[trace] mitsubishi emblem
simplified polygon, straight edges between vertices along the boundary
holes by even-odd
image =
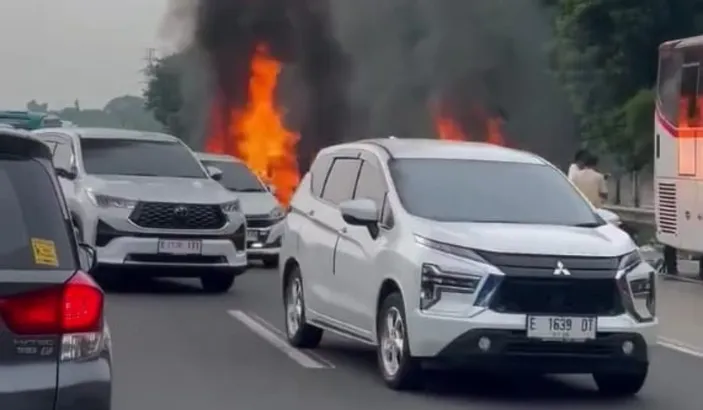
[[[177,206],[173,211],[175,215],[176,216],[180,218],[184,218],[188,216],[189,211],[187,207],[185,206]]]
[[[554,271],[553,270],[553,275],[558,276],[570,276],[571,274],[569,270],[568,269],[564,267],[564,265],[561,261],[557,261],[556,267]]]

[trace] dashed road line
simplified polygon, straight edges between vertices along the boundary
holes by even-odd
[[[703,358],[703,350],[700,349],[678,340],[665,337],[658,337],[658,344],[663,347],[682,353],[700,358]]]
[[[285,354],[294,361],[304,368],[315,369],[329,369],[335,367],[327,361],[323,360],[312,355],[290,346],[282,336],[280,331],[271,329],[272,325],[260,318],[256,319],[252,315],[240,310],[229,310],[228,314],[243,324],[256,334],[273,346]]]

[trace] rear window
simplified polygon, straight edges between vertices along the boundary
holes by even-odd
[[[266,192],[267,190],[249,168],[245,164],[234,162],[205,160],[201,162],[206,166],[212,166],[220,169],[223,173],[220,183],[229,190],[239,192]]]
[[[0,225],[4,233],[0,236],[0,269],[11,270],[31,270],[76,269],[72,241],[57,192],[48,172],[37,160],[0,155],[0,191],[3,195],[0,199]]]

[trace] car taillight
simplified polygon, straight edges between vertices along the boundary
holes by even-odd
[[[78,271],[64,284],[26,293],[0,300],[0,315],[9,330],[18,335],[35,335],[64,334],[92,332],[101,332],[103,327],[103,316],[104,294],[98,285],[86,273]]]

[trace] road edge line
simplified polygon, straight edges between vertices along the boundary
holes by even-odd
[[[240,310],[228,310],[227,313],[235,319],[247,327],[257,335],[282,352],[302,367],[312,369],[329,369],[330,366],[291,346],[281,337],[245,312]]]
[[[665,337],[658,337],[657,344],[668,349],[672,350],[699,358],[703,358],[703,351],[699,350],[695,347],[674,339],[672,339]]]

